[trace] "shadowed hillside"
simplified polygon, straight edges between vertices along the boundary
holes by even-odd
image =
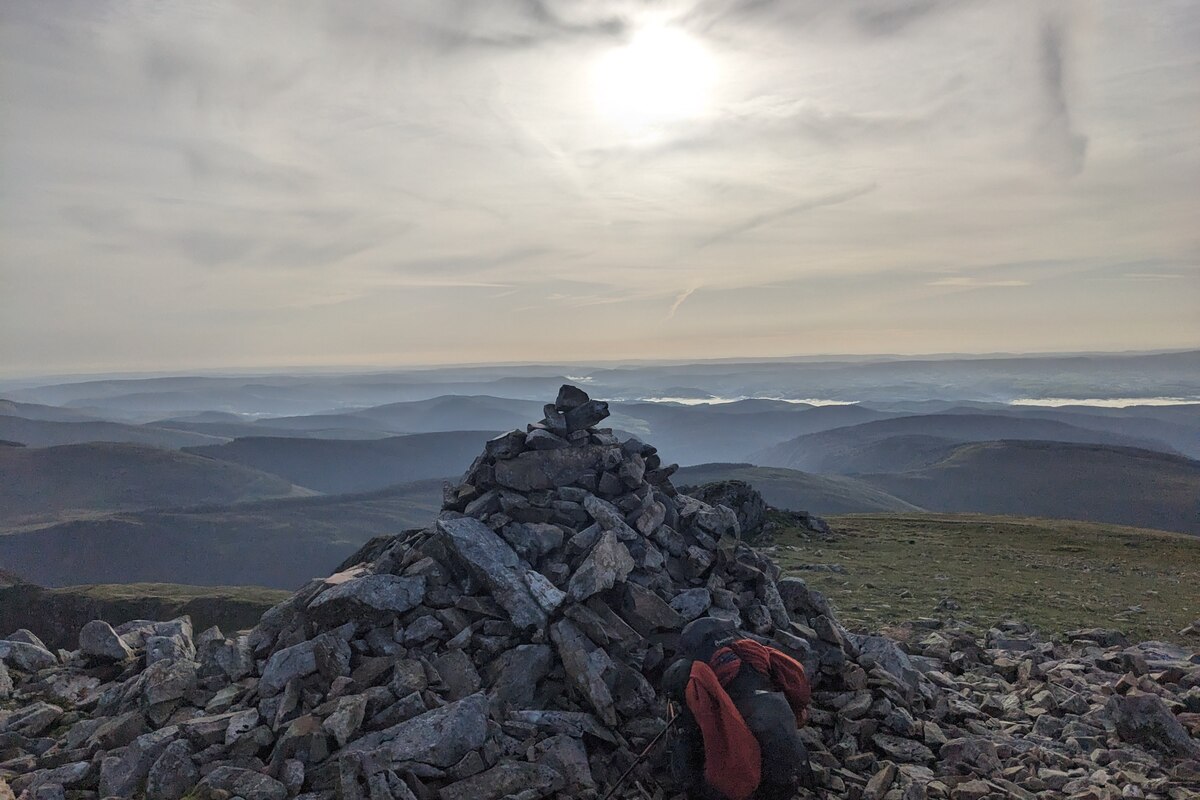
[[[860,480],[842,476],[821,476],[780,468],[758,467],[748,464],[727,464],[715,463],[682,468],[673,476],[678,484],[697,485],[716,481],[739,480],[749,483],[762,494],[767,503],[776,508],[807,511],[821,515],[876,511],[915,511],[919,508]]]
[[[1004,441],[959,445],[945,458],[929,467],[904,473],[864,475],[860,479],[929,510],[1023,515],[1102,522],[1200,534],[1200,462],[1177,456],[1131,448],[1051,442]]]
[[[977,414],[935,414],[886,419],[802,436],[755,453],[749,460],[753,463],[822,473],[853,474],[910,470],[940,461],[946,451],[944,446],[967,442],[1005,440],[1042,440],[1058,442],[1089,443],[1143,448],[1171,452],[1166,443],[1106,431],[1080,428],[1057,420],[1020,418],[1003,415]]]
[[[93,443],[44,448],[0,447],[0,526],[13,526],[46,522],[99,512],[219,503],[224,504],[311,493],[279,477],[234,464],[187,453],[129,444]]]
[[[441,480],[431,480],[366,494],[285,499],[228,506],[115,514],[0,536],[0,563],[28,581],[47,586],[105,583],[154,582],[206,585],[246,584],[292,589],[337,564],[361,544],[375,536],[393,533],[430,523],[441,506]]]
[[[225,460],[280,475],[297,484],[326,493],[338,493],[371,491],[396,484],[460,474],[469,465],[486,440],[496,435],[485,431],[472,430],[393,437],[375,440],[335,440],[255,437],[239,439],[223,445],[187,449],[188,452]]]

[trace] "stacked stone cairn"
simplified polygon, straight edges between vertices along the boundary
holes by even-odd
[[[734,511],[677,493],[655,448],[597,427],[609,410],[575,387],[564,386],[542,421],[491,440],[458,485],[446,487],[444,510],[431,528],[372,540],[328,578],[312,581],[246,633],[193,632],[187,618],[167,622],[89,623],[80,633],[79,650],[51,653],[27,630],[0,641],[0,798],[93,800],[101,797],[391,800],[525,800],[602,797],[671,798],[660,746],[637,759],[666,725],[668,706],[656,687],[685,623],[704,615],[720,617],[802,660],[816,688],[810,726],[803,729],[823,797],[877,800],[1015,798],[1194,798],[1200,790],[1200,659],[1163,643],[1131,646],[1109,631],[1083,631],[1068,642],[1046,642],[1018,624],[999,628],[978,639],[952,627],[929,631],[905,650],[888,637],[848,633],[821,595],[741,541]]]

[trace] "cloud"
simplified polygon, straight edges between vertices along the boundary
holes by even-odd
[[[1039,66],[1045,105],[1045,115],[1041,123],[1037,138],[1047,157],[1067,176],[1078,175],[1084,168],[1088,145],[1088,137],[1079,133],[1074,129],[1066,86],[1066,57],[1067,49],[1065,23],[1053,17],[1046,19],[1042,27],[1040,39]]]
[[[667,320],[673,319],[677,312],[684,302],[696,292],[699,287],[692,287],[685,290],[679,294],[671,305],[666,316]]]
[[[700,250],[734,239],[754,230],[786,218],[824,207],[838,205],[860,197],[877,189],[876,183],[860,187],[798,202],[772,211],[754,214],[734,224],[702,238],[693,245],[693,250]]]
[[[417,358],[546,358],[606,348],[616,330],[634,354],[666,357],[720,347],[893,347],[948,349],[962,336],[991,350],[1062,338],[1166,347],[1200,337],[1194,309],[1200,150],[1193,123],[1200,110],[1200,7],[1178,2],[1003,3],[939,0],[703,0],[584,2],[576,0],[382,0],[243,3],[211,0],[204,3],[15,3],[0,14],[0,369],[53,369],[91,361],[186,369],[180,358],[218,362],[236,348],[257,363],[338,362],[379,341]],[[706,107],[643,138],[600,111],[592,95],[593,64],[641,27],[679,24],[711,54],[717,79]]]

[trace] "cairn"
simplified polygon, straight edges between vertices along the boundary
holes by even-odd
[[[564,386],[542,421],[492,439],[458,484],[446,486],[443,512],[432,527],[371,541],[326,579],[312,581],[243,634],[228,636],[213,627],[194,636],[189,620],[86,625],[77,650],[51,653],[28,631],[0,641],[0,800],[14,792],[29,800],[119,797],[273,800],[484,800],[601,797],[631,770],[615,798],[670,797],[659,752],[637,758],[666,726],[667,704],[657,688],[685,623],[702,616],[720,617],[802,661],[816,690],[806,738],[823,796],[872,800],[1013,797],[1187,797],[1200,780],[1200,747],[1194,737],[1200,694],[1200,661],[1166,645],[1130,646],[1110,632],[1080,632],[1070,644],[1044,642],[1020,625],[994,629],[982,641],[951,629],[933,632],[907,652],[890,638],[847,632],[822,596],[742,541],[736,513],[677,492],[655,447],[599,427],[609,409],[574,386]]]

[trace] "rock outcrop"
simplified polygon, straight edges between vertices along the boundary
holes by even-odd
[[[608,407],[565,385],[542,421],[491,440],[458,484],[446,486],[443,512],[432,527],[372,541],[328,578],[311,582],[245,633],[193,632],[188,619],[85,628],[78,650],[52,652],[21,634],[0,642],[0,798],[10,789],[25,798],[139,796],[154,800],[179,798],[477,800],[598,797],[634,767],[615,797],[671,796],[659,754],[634,762],[666,724],[667,706],[657,687],[685,622],[706,615],[722,618],[802,660],[816,688],[810,726],[803,729],[823,795],[856,799],[1027,797],[1188,797],[1200,784],[1194,744],[1200,716],[1200,658],[1159,643],[1129,646],[1102,632],[1078,632],[1069,643],[1046,642],[1020,625],[1001,626],[978,639],[952,627],[932,631],[906,648],[886,637],[856,635],[842,626],[824,598],[743,541],[736,511],[677,493],[656,448],[597,427]]]

